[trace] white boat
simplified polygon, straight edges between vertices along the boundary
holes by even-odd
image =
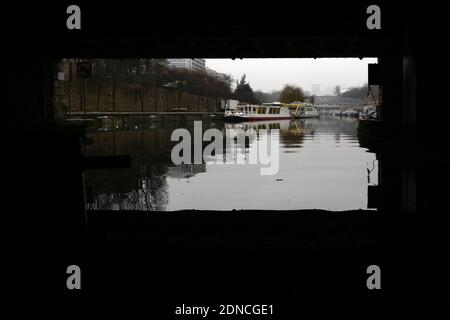
[[[310,103],[299,102],[295,102],[288,105],[292,115],[297,118],[316,118],[320,117],[320,113],[317,107],[314,105]]]
[[[272,103],[265,103],[261,105],[239,105],[234,108],[226,109],[224,116],[226,121],[251,121],[276,120],[289,119],[294,118],[289,108],[285,106],[278,102],[274,102]]]

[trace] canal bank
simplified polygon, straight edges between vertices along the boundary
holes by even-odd
[[[204,96],[181,91],[175,88],[170,88],[156,87],[143,83],[133,83],[133,82],[109,78],[90,78],[86,79],[74,78],[69,78],[63,81],[58,81],[62,91],[64,94],[59,105],[59,112],[65,114],[78,114],[83,113],[108,114],[112,113],[123,114],[148,114],[153,113],[157,114],[174,112],[197,113],[214,113],[220,111],[221,105],[222,97]]]

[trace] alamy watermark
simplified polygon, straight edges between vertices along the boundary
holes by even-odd
[[[377,265],[371,265],[367,267],[366,272],[366,273],[370,275],[367,279],[366,284],[367,288],[370,290],[379,289],[377,290],[381,289],[381,270],[379,266]]]
[[[66,13],[69,14],[66,21],[66,27],[70,30],[81,30],[81,8],[77,5],[71,5],[66,8]],[[371,5],[366,8],[366,13],[370,15],[366,21],[366,25],[369,30],[377,30],[381,29],[381,10],[379,6],[375,5]]]
[[[175,165],[186,164],[201,164],[211,159],[216,164],[243,164],[260,165],[260,175],[275,175],[279,169],[279,150],[280,148],[278,139],[279,129],[273,129],[269,130],[263,129],[257,131],[251,128],[245,130],[238,128],[231,130],[225,130],[225,137],[221,130],[214,128],[208,128],[203,134],[202,127],[202,121],[194,121],[194,137],[191,137],[191,133],[186,129],[180,128],[173,131],[171,137],[171,141],[179,141],[173,148],[171,152],[171,160]],[[240,146],[249,152],[244,152],[245,156],[241,157],[234,155],[231,146]],[[203,142],[210,142],[207,146],[203,148]]]
[[[67,7],[66,12],[68,14],[70,14],[67,19],[66,22],[66,27],[70,30],[80,30],[81,28],[81,10],[79,6],[77,5],[71,5]]]
[[[68,276],[66,281],[66,285],[69,290],[75,290],[73,289],[80,290],[81,288],[81,270],[79,266],[77,265],[71,265],[67,267],[66,272],[69,276]]]

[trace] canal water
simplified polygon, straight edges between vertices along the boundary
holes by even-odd
[[[337,211],[356,209],[368,209],[368,186],[378,184],[378,166],[376,155],[359,146],[357,135],[358,119],[323,116],[317,119],[283,120],[278,121],[228,124],[219,117],[207,116],[148,116],[108,117],[96,119],[95,126],[89,130],[83,146],[84,155],[91,156],[127,155],[131,157],[131,168],[90,170],[85,175],[87,207],[92,210],[125,210],[170,211],[189,209],[216,210],[251,209],[284,210],[307,209],[323,209]],[[172,149],[179,141],[171,141],[171,134],[178,128],[187,129],[192,136],[192,145],[194,145],[195,121],[201,121],[201,132],[214,128],[224,134],[223,151],[218,150],[198,163],[174,165],[171,156]],[[253,149],[259,147],[265,136],[273,140],[278,148],[278,171],[271,175],[261,175],[261,169],[264,165],[247,161]],[[246,140],[232,139],[227,143],[226,135],[232,136],[240,132],[252,132]],[[201,142],[202,151],[211,142]]]

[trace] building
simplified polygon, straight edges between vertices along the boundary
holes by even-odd
[[[176,58],[178,59],[168,59],[169,66],[173,66],[171,67],[186,69],[191,71],[195,71],[204,72],[206,71],[205,60],[206,59],[198,59],[180,58],[182,59]]]

